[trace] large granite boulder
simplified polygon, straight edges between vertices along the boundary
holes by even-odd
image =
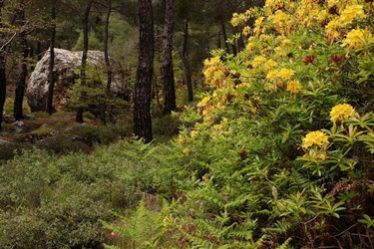
[[[55,62],[54,71],[56,79],[53,100],[53,107],[56,111],[67,110],[69,106],[68,90],[75,82],[78,77],[79,79],[79,69],[81,64],[82,52],[73,52],[62,49],[55,49]],[[30,77],[26,92],[28,103],[32,111],[41,111],[45,110],[47,99],[49,82],[48,82],[50,54],[48,50],[37,64]],[[123,97],[127,95],[129,91],[128,87],[125,83],[123,74],[119,63],[111,59],[111,63],[113,70],[113,76],[111,88],[112,92]],[[104,53],[100,51],[88,51],[87,63],[89,68],[93,68],[96,70],[90,70],[90,73],[97,74],[92,78],[102,79],[105,71],[105,62]],[[104,81],[103,84],[107,84]]]

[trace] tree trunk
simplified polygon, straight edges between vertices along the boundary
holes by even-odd
[[[243,37],[240,33],[240,30],[237,29],[233,30],[238,32],[235,32],[240,34],[238,38],[237,42],[237,46],[239,51],[243,51],[245,48],[245,44],[243,38]]]
[[[104,45],[104,51],[105,61],[107,73],[107,85],[106,85],[108,93],[110,91],[112,79],[112,72],[109,55],[109,49],[108,45],[109,41],[109,30],[110,18],[112,7],[112,0],[108,0],[108,4],[106,16],[105,21],[105,26]]]
[[[16,120],[20,120],[24,119],[23,108],[23,103],[24,95],[26,84],[26,79],[28,71],[27,70],[27,65],[28,49],[26,31],[22,29],[25,24],[25,9],[24,2],[20,0],[20,8],[18,11],[18,23],[21,30],[19,34],[19,40],[22,50],[22,62],[20,71],[16,86],[15,94],[14,107],[14,111],[13,115]]]
[[[0,51],[0,130],[2,129],[2,125],[3,117],[4,106],[6,95],[6,76],[5,57],[5,53],[4,51]]]
[[[34,45],[33,44],[29,44],[29,59],[30,57],[33,61],[35,53],[34,49]],[[35,67],[33,62],[31,66],[30,65],[30,70],[33,71],[34,71]]]
[[[105,19],[104,38],[104,54],[106,69],[107,76],[106,89],[106,100],[107,100],[100,109],[100,114],[101,122],[105,125],[107,122],[107,113],[109,112],[110,120],[115,120],[111,116],[110,110],[108,111],[111,107],[111,103],[110,105],[109,101],[111,98],[111,94],[110,90],[112,81],[112,70],[110,62],[109,51],[109,33],[110,17],[112,9],[112,0],[108,0],[107,3],[107,10]]]
[[[163,39],[163,54],[164,60],[162,68],[163,90],[164,103],[163,114],[169,114],[176,109],[175,84],[174,80],[173,61],[172,55],[173,47],[174,18],[174,0],[166,0],[165,7],[165,19]]]
[[[54,50],[55,46],[56,26],[56,22],[55,24],[56,18],[56,10],[55,1],[53,0],[52,3],[51,13],[52,23],[53,21],[50,37],[50,53],[49,70],[49,74],[48,78],[49,82],[48,91],[47,106],[46,110],[49,114],[51,116],[54,110],[53,107],[53,99],[55,82],[54,71],[54,67],[55,55]]]
[[[82,87],[86,86],[86,68],[87,64],[88,44],[88,33],[89,29],[88,22],[89,15],[93,0],[88,0],[86,6],[82,21],[83,35],[83,43],[82,60],[81,64],[80,77],[81,85]],[[80,99],[81,103],[80,107],[78,107],[76,115],[76,122],[82,123],[83,121],[84,102],[86,101],[87,95],[85,91],[82,91]]]
[[[226,26],[224,21],[222,17],[220,17],[219,20],[221,28],[221,32],[223,39],[225,47],[225,49],[226,53],[230,53],[230,49],[228,41],[228,39],[226,30]]]
[[[217,48],[220,49],[221,49],[222,46],[221,41],[221,31],[219,31],[217,37]]]
[[[135,86],[134,91],[134,108],[133,113],[134,129],[134,133],[138,138],[143,138],[145,142],[150,142],[152,139],[152,127],[150,110],[151,98],[151,87],[153,71],[154,47],[154,26],[152,2],[151,0],[138,0],[139,22],[139,61]]]
[[[39,42],[38,40],[36,43],[36,48],[37,60],[40,61],[42,57],[41,44],[40,40]]]
[[[5,53],[4,49],[6,49],[4,47],[2,51],[0,51],[0,130],[2,129],[3,113],[4,106],[6,94],[6,72],[5,67],[6,69],[5,60]],[[0,0],[0,17],[1,18],[2,9],[3,9],[4,0]],[[2,20],[0,19],[0,29],[3,25]],[[1,47],[5,41],[2,40],[1,43]],[[1,37],[2,39],[5,37]]]
[[[189,21],[185,19],[184,24],[183,36],[182,51],[182,60],[184,68],[184,80],[187,86],[188,92],[188,99],[189,101],[193,101],[193,92],[192,79],[191,68],[189,58],[188,45],[188,41],[189,31],[188,33],[189,27]]]

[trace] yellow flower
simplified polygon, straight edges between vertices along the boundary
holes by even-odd
[[[204,98],[197,104],[197,107],[205,107],[207,105],[211,98],[212,97],[208,96]]]
[[[365,14],[362,5],[350,5],[343,11],[340,17],[340,22],[344,25],[351,23],[356,17],[365,18]]]
[[[184,148],[183,151],[184,156],[187,157],[189,156],[190,152],[191,151],[187,148]]]
[[[292,93],[297,94],[302,87],[302,84],[297,80],[292,80],[294,81],[290,81],[287,83],[287,87],[286,90]]]
[[[287,54],[287,52],[283,47],[279,46],[274,49],[276,54],[276,55],[281,56],[286,56]]]
[[[342,121],[344,121],[351,117],[355,116],[356,113],[354,109],[351,105],[344,103],[345,104],[340,104],[333,107],[330,113],[331,121],[335,122],[339,120]]]
[[[274,68],[278,66],[278,63],[273,60],[274,59],[270,59],[264,63],[264,69],[266,70],[270,70],[268,69]]]
[[[287,14],[280,10],[278,10],[271,18],[271,19],[275,25],[279,25],[280,23],[288,20],[289,18],[289,16]]]
[[[251,31],[251,28],[249,26],[245,26],[242,32],[243,35],[245,36],[249,36]]]
[[[177,142],[178,145],[183,145],[186,141],[183,135],[181,133],[178,137]]]
[[[259,17],[257,20],[256,18],[254,32],[255,32],[256,36],[259,36],[261,32],[261,25],[264,19],[264,17]]]
[[[279,77],[283,78],[285,80],[289,80],[294,74],[294,70],[290,69],[286,69],[284,68],[282,69],[281,69],[279,73]]]
[[[220,64],[221,62],[220,57],[216,56],[214,57],[210,58],[212,59],[207,59],[204,61],[204,65],[207,66],[216,66]]]
[[[329,144],[328,137],[323,132],[319,131],[312,131],[314,132],[309,132],[303,139],[302,147],[305,149],[306,149],[314,145],[316,145],[320,147],[323,145],[325,145]]]
[[[274,80],[277,76],[278,78],[278,71],[276,70],[272,70],[268,72],[266,78],[270,80]]]
[[[190,134],[191,136],[191,140],[194,141],[196,139],[198,132],[194,130],[190,132],[192,133]]]
[[[352,29],[347,35],[343,42],[341,46],[343,47],[348,45],[349,48],[361,48],[364,43],[368,43],[372,38],[372,34],[366,29],[365,30],[361,29]]]
[[[266,58],[262,56],[257,56],[253,59],[252,64],[252,66],[255,67],[257,67],[262,64],[266,61]]]

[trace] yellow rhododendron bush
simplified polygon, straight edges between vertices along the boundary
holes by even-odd
[[[374,104],[373,30],[374,2],[366,0],[266,0],[264,8],[254,8],[242,13],[233,13],[232,26],[243,28],[243,38],[234,37],[232,41],[236,45],[235,39],[245,39],[245,49],[234,56],[222,50],[212,51],[212,57],[204,62],[203,72],[208,92],[203,95],[195,110],[187,109],[183,117],[186,127],[180,134],[177,143],[182,158],[190,173],[191,187],[186,207],[197,202],[202,212],[187,221],[194,224],[194,231],[187,234],[190,238],[212,245],[236,245],[228,248],[304,248],[334,247],[339,248],[363,247],[373,244],[374,226],[374,170],[373,166],[374,138],[374,118],[371,112]],[[212,227],[222,231],[221,235],[215,234]],[[197,231],[206,232],[205,236],[199,236]]]

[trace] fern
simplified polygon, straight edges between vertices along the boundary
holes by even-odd
[[[292,247],[289,246],[291,241],[292,241],[292,238],[288,238],[283,244],[277,247],[277,249],[289,249]]]

